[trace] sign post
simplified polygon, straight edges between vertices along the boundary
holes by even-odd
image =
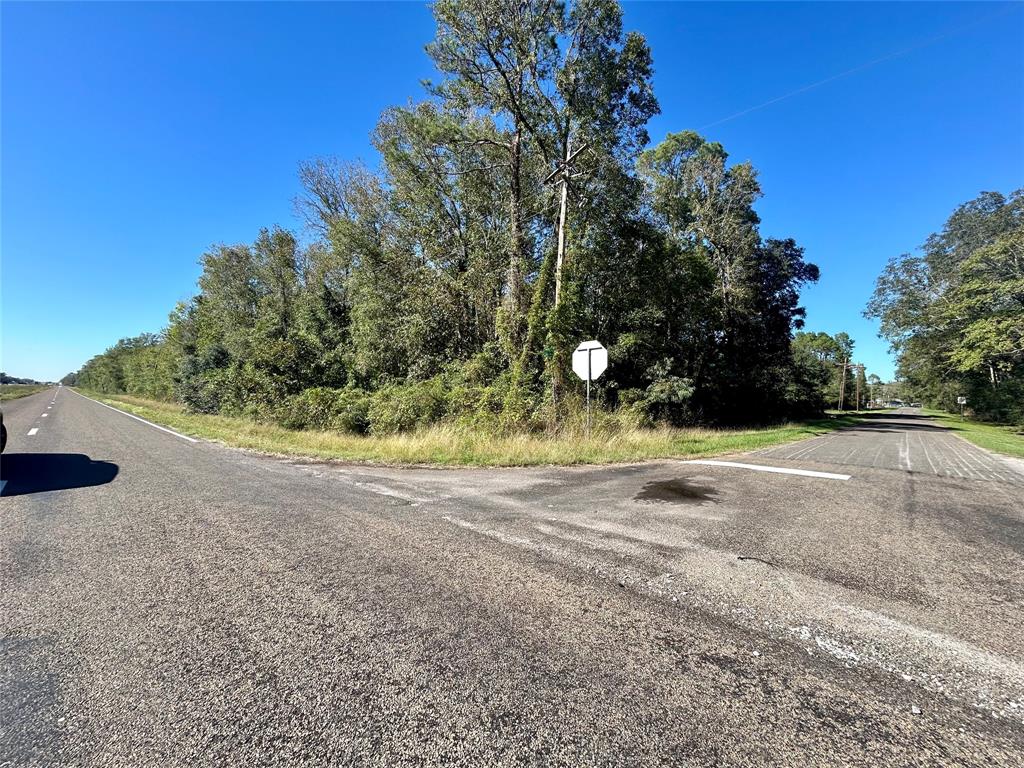
[[[590,391],[592,381],[597,379],[606,370],[608,358],[607,351],[600,342],[593,340],[582,342],[574,351],[572,357],[572,369],[580,379],[586,381],[587,411],[587,430],[589,435],[591,424]]]
[[[967,402],[967,398],[964,396],[957,396],[957,402],[961,408],[961,418],[964,419],[964,407]]]

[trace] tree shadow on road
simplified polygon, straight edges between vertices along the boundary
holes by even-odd
[[[880,412],[862,411],[861,414],[864,418],[874,420],[912,421],[928,421],[932,418],[923,414],[914,413],[910,414],[903,414],[888,412]]]
[[[102,485],[110,482],[117,476],[119,469],[116,464],[104,461],[95,461],[83,454],[59,453],[13,453],[0,455],[0,480],[6,481],[0,493],[4,497]]]
[[[884,431],[911,431],[920,430],[925,431],[948,432],[948,428],[934,423],[927,416],[920,414],[901,414],[881,412],[865,416],[863,420],[857,423],[855,428],[859,430]]]
[[[904,423],[874,423],[867,421],[855,424],[855,428],[860,431],[892,432],[911,431],[922,431],[949,432],[948,428],[932,424],[910,422]]]

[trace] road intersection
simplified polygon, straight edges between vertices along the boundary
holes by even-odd
[[[167,433],[66,390],[51,390],[5,404],[10,443],[3,459],[0,632],[5,662],[0,687],[0,764],[21,765],[449,765],[455,764],[634,765],[1019,765],[1024,754],[1024,583],[1024,473],[1017,464],[974,447],[912,411],[881,415],[855,429],[712,463],[662,462],[604,467],[450,470],[356,466],[265,457]]]

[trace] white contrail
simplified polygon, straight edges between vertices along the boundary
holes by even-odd
[[[816,82],[801,87],[795,90],[702,126],[699,130],[704,131],[710,128],[735,119],[832,82],[925,47],[960,33],[968,29],[1007,13],[1014,9],[1014,4],[1009,7],[996,13],[984,16],[958,28],[948,31],[906,48],[885,55]]]

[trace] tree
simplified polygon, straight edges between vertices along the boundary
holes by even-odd
[[[869,400],[876,403],[880,395],[882,382],[880,378],[877,374],[872,373],[867,376],[867,382],[869,390]]]
[[[488,111],[505,130],[503,139],[468,131],[465,140],[507,152],[510,247],[505,307],[498,325],[511,360],[517,358],[520,383],[530,385],[544,325],[549,331],[550,354],[542,358],[553,382],[555,401],[568,358],[566,330],[574,320],[560,311],[569,247],[570,203],[575,201],[579,219],[593,209],[587,186],[629,164],[647,140],[644,124],[658,109],[651,85],[651,55],[641,35],[623,33],[620,6],[611,0],[578,0],[568,6],[549,2],[485,2],[481,0],[445,0],[434,5],[439,36],[427,49],[447,79],[433,91],[448,103]],[[557,182],[557,216],[537,225],[530,254],[526,210],[531,204],[540,215],[550,194],[547,182]],[[537,307],[525,315],[526,276],[538,270],[532,302]],[[543,233],[554,231],[555,244],[545,251]]]
[[[743,272],[750,263],[758,243],[757,227],[759,219],[752,206],[762,193],[753,168],[748,162],[727,167],[728,156],[721,144],[708,142],[692,131],[667,135],[666,140],[640,157],[639,170],[651,189],[653,210],[663,217],[672,236],[704,251],[715,268],[718,282],[717,289],[725,324],[729,324],[731,311],[745,282]]]
[[[865,403],[869,393],[868,380],[864,374],[864,367],[855,363],[853,359],[854,342],[846,332],[839,332],[833,336],[820,332],[811,333],[797,332],[793,342],[793,355],[802,373],[804,386],[814,388],[816,393],[815,400],[822,404],[822,408],[840,406],[845,409],[860,409]],[[858,402],[858,381],[860,385],[860,398]],[[809,394],[806,399],[811,402]]]
[[[960,264],[960,280],[949,289],[948,300],[939,307],[937,318],[948,326],[959,325],[963,330],[953,342],[949,355],[950,361],[959,373],[987,370],[992,388],[997,388],[1002,378],[1024,362],[1024,228],[997,237],[991,244],[980,247]]]
[[[800,286],[819,279],[818,267],[803,260],[803,251],[792,239],[761,241],[754,203],[761,193],[753,167],[748,162],[728,166],[728,155],[720,144],[708,142],[692,131],[668,135],[665,141],[641,155],[637,168],[645,183],[652,217],[664,226],[671,242],[714,277],[708,307],[711,313],[710,332],[702,342],[713,351],[703,359],[699,375],[696,396],[701,411],[740,422],[784,411],[787,390],[792,384],[791,332],[802,326],[804,311],[798,306]],[[800,396],[801,408],[807,407],[808,400]]]
[[[899,357],[899,372],[931,402],[955,411],[955,397],[968,396],[978,414],[996,419],[1024,422],[1024,325],[1020,319],[1024,310],[1024,272],[1021,265],[1024,236],[1024,191],[1018,189],[1008,197],[990,191],[959,207],[950,217],[941,232],[929,236],[918,255],[907,254],[891,259],[877,281],[876,288],[865,314],[880,321],[881,331]]]
[[[869,391],[868,382],[863,365],[858,365],[855,370],[855,386],[853,392],[855,398],[854,403],[855,410],[860,410],[865,407],[869,396]]]
[[[791,336],[804,325],[799,291],[819,275],[794,239],[762,239],[754,206],[762,191],[751,163],[731,163],[723,147],[685,130],[646,152],[648,119],[657,112],[651,52],[641,35],[623,30],[621,7],[613,0],[439,0],[433,7],[438,33],[427,49],[442,76],[421,100],[385,109],[370,139],[381,162],[374,168],[336,158],[314,158],[298,168],[303,191],[294,203],[312,243],[279,226],[260,230],[254,242],[215,246],[202,256],[198,293],[173,311],[166,331],[129,349],[116,345],[83,368],[82,377],[108,388],[174,396],[193,410],[248,415],[296,427],[342,423],[385,432],[449,418],[509,428],[557,426],[581,406],[582,388],[567,374],[570,351],[583,339],[600,338],[610,350],[611,366],[595,392],[599,401],[650,422],[717,423],[768,421],[821,411],[825,387],[839,375]]]
[[[489,148],[504,159],[509,174],[505,194],[509,219],[506,249],[508,266],[503,294],[505,305],[499,324],[505,349],[511,358],[522,343],[525,331],[526,277],[536,268],[537,257],[528,234],[531,209],[537,208],[543,190],[526,171],[539,157],[547,159],[553,150],[553,138],[543,118],[544,83],[551,81],[557,58],[557,38],[562,10],[556,3],[475,0],[441,0],[433,5],[438,35],[426,48],[438,69],[447,77],[431,90],[452,107],[489,114],[502,129],[502,136],[477,135],[471,130],[451,139],[467,145]]]

